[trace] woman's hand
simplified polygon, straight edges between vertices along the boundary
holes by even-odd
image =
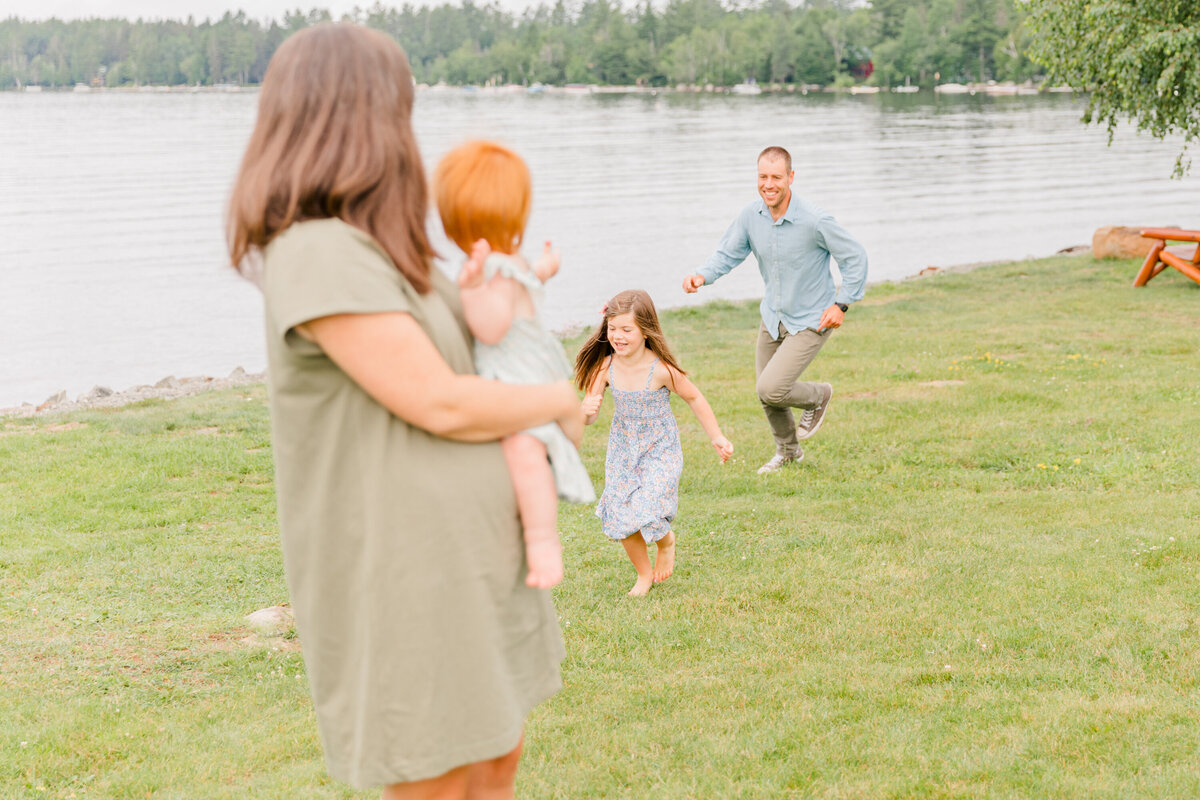
[[[712,444],[717,451],[720,457],[721,463],[725,463],[733,453],[734,449],[732,444],[728,439],[723,436],[718,436],[712,440]]]
[[[582,412],[585,418],[597,415],[603,399],[603,395],[599,394],[588,394],[583,400],[580,406]]]

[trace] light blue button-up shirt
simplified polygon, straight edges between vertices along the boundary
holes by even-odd
[[[791,335],[807,328],[817,330],[823,311],[836,302],[850,304],[862,298],[868,270],[866,250],[829,213],[793,194],[786,212],[778,221],[773,220],[765,203],[760,199],[743,208],[724,235],[717,249],[699,271],[708,285],[739,265],[753,252],[764,282],[764,294],[760,307],[762,321],[769,335],[776,336],[781,322]],[[835,286],[829,263],[832,256],[843,276],[840,290]]]

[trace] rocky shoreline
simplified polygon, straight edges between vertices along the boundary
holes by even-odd
[[[102,386],[96,386],[90,391],[70,401],[65,390],[56,393],[40,404],[25,403],[19,406],[0,409],[0,417],[29,417],[37,415],[123,406],[130,403],[151,399],[173,399],[211,390],[264,382],[265,372],[249,373],[239,366],[224,378],[204,376],[178,378],[169,375],[153,385],[140,385],[121,391]]]
[[[70,402],[64,389],[38,405],[27,403],[14,407],[0,408],[0,417],[29,417],[37,415],[120,406],[148,399],[172,399],[211,390],[265,382],[266,372],[249,373],[239,366],[224,378],[202,376],[179,378],[169,376],[152,385],[141,385],[122,391],[115,391],[105,386],[96,386],[87,393]],[[942,274],[962,273],[985,267],[1013,263],[1012,259],[995,261],[987,261],[944,267],[930,266],[902,280],[920,279]],[[1093,246],[1075,245],[1060,249],[1055,255],[1080,255],[1094,251]],[[570,334],[575,331],[564,331],[559,335]]]

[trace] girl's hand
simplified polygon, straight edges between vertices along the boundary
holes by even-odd
[[[581,410],[585,418],[595,416],[599,410],[602,402],[603,394],[588,394],[583,400],[581,404]]]
[[[712,440],[712,444],[719,454],[721,462],[725,463],[732,454],[734,449],[732,443],[723,435]]]
[[[542,255],[532,264],[531,268],[540,281],[544,283],[558,272],[561,265],[561,251],[552,247],[551,243],[548,239],[544,244]]]
[[[483,284],[483,266],[491,252],[490,244],[484,239],[479,239],[474,244],[461,270],[457,281],[460,288],[465,289],[475,288]]]

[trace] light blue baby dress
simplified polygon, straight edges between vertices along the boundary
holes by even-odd
[[[641,390],[623,391],[612,385],[612,367],[609,365],[609,386],[612,390],[614,406],[605,466],[605,488],[596,509],[604,534],[612,540],[621,540],[639,531],[647,543],[658,541],[668,534],[677,511],[678,489],[683,463],[677,424],[670,405],[670,390],[665,386],[652,391],[649,387],[656,359]]]
[[[480,376],[512,384],[543,384],[570,378],[571,366],[558,339],[544,328],[537,317],[514,317],[511,326],[501,341],[493,345],[475,342],[476,371]],[[577,450],[556,423],[549,423],[524,431],[545,444],[555,479],[559,497],[570,502],[589,503],[596,501],[594,488]],[[497,273],[518,282],[530,293],[537,314],[544,295],[543,284],[533,272],[517,265],[511,256],[493,252],[484,263],[484,280],[491,280]]]

